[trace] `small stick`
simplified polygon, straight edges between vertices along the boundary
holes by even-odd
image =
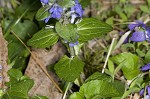
[[[39,60],[38,61],[38,57],[37,59],[36,57],[25,44],[12,30],[12,34],[22,43],[31,54],[31,55],[33,58],[37,63],[41,69],[46,75],[53,83],[58,90],[62,93],[63,93],[63,92],[57,84],[49,74],[46,70],[44,67],[43,69],[43,67]]]

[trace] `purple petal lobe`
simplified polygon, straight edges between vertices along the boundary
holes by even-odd
[[[144,31],[138,31],[134,32],[130,38],[131,41],[137,42],[141,42],[145,40],[146,40],[145,34]]]
[[[76,43],[69,43],[69,46],[72,47],[79,44],[77,43],[79,42],[74,42]]]
[[[137,27],[140,26],[138,25],[140,24],[129,24],[128,27],[130,30],[134,30],[136,26]]]
[[[40,0],[42,3],[47,4],[48,4],[49,0]]]
[[[146,29],[146,23],[145,25],[142,21],[138,20],[135,20],[136,23],[133,24],[129,24],[128,27],[130,30],[134,30],[136,28],[134,27],[139,27],[140,26],[145,29]]]
[[[148,94],[150,97],[150,86],[148,86],[147,89]]]
[[[147,35],[150,39],[150,27],[148,27],[145,32],[146,32]]]
[[[144,95],[144,88],[140,90],[139,95],[142,96]]]
[[[75,13],[77,13],[75,14],[79,17],[82,17],[83,15],[83,11],[82,7],[78,2],[78,0],[75,0],[75,6],[71,7],[71,11]]]
[[[136,23],[140,25],[138,26],[140,26],[145,29],[146,29],[146,24],[145,24],[140,20],[135,20]]]
[[[147,64],[141,67],[142,72],[143,71],[146,71],[150,69],[150,63]]]
[[[43,21],[46,23],[49,21],[50,17],[50,16]]]

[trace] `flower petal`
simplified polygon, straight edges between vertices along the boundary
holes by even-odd
[[[71,7],[71,11],[74,13],[76,13],[78,17],[82,17],[83,15],[83,10],[81,4],[78,3],[78,0],[75,0],[75,6]]]
[[[141,67],[141,71],[146,71],[150,69],[150,63],[147,64]]]
[[[47,17],[44,21],[46,23],[49,21],[50,17],[51,16]]]
[[[42,3],[47,4],[49,1],[50,0],[40,0]]]
[[[140,90],[139,95],[142,96],[144,95],[144,88]]]
[[[138,24],[129,24],[128,27],[131,31],[135,29],[135,27],[138,27],[140,25]]]
[[[69,43],[69,46],[72,47],[79,44],[77,43],[79,42],[74,42],[76,43]]]
[[[62,15],[63,9],[56,4],[54,4],[49,11],[51,13],[51,17],[54,18],[60,19]]]
[[[147,89],[148,94],[150,97],[150,86],[148,86]]]
[[[146,32],[147,35],[150,39],[150,27],[148,27],[145,32]]]
[[[141,42],[147,39],[146,38],[144,31],[137,31],[135,32],[134,32],[130,38],[131,41],[137,42]]]
[[[143,24],[145,23],[140,20],[135,20],[136,23],[140,25],[138,26],[140,26],[145,29],[146,29],[146,24]]]
[[[145,29],[146,29],[146,23],[145,25],[142,21],[138,20],[135,20],[136,23],[132,24],[129,24],[128,27],[131,31],[135,29],[135,27],[139,27],[140,26]]]

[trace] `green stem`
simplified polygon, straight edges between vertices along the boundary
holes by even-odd
[[[75,51],[74,47],[70,47],[69,46],[70,50],[71,57],[74,57],[75,55]]]
[[[68,91],[71,84],[71,82],[69,82],[65,91],[64,96],[63,94],[63,99],[66,99],[66,95]]]

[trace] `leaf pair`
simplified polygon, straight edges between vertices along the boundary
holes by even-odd
[[[28,41],[28,45],[34,47],[41,48],[45,48],[53,45],[57,42],[60,37],[69,42],[76,42],[77,40],[81,43],[86,42],[89,40],[99,37],[105,34],[106,33],[110,32],[112,29],[112,27],[107,24],[103,22],[98,21],[97,19],[91,18],[85,18],[80,22],[74,25],[72,24],[67,24],[67,25],[59,23],[60,22],[56,23],[55,28],[56,32],[51,29],[43,29],[38,32]]]

